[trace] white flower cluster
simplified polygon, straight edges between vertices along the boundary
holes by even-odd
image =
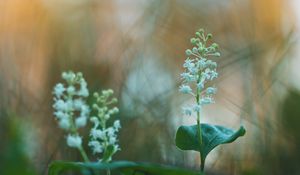
[[[66,84],[58,83],[54,88],[53,95],[54,93],[54,103],[53,107],[55,110],[54,114],[59,123],[59,127],[65,130],[70,133],[67,138],[67,142],[68,146],[77,148],[81,147],[82,140],[77,131],[80,128],[86,126],[87,122],[90,112],[90,108],[86,103],[86,99],[89,95],[89,92],[87,88],[87,83],[83,77],[82,73],[75,73],[71,71],[67,72],[63,72],[62,77],[66,82]]]
[[[89,118],[93,125],[90,131],[90,140],[88,144],[91,147],[94,154],[98,153],[103,155],[103,159],[100,160],[104,162],[109,162],[114,154],[120,149],[118,144],[117,133],[121,127],[119,120],[114,121],[113,125],[107,128],[107,122],[111,116],[119,112],[117,107],[110,109],[107,107],[117,102],[117,98],[111,98],[113,92],[111,89],[102,91],[101,95],[94,93],[95,102],[92,106],[93,112],[87,103],[87,99],[89,95],[89,92],[87,88],[87,84],[81,73],[75,73],[70,71],[62,73],[62,77],[66,82],[65,84],[59,83],[55,86],[53,91],[54,99],[53,107],[55,110],[54,114],[59,124],[59,127],[68,132],[67,140],[67,144],[69,147],[78,148],[84,159],[87,163],[89,160],[82,146],[82,137],[79,135],[78,130],[86,125]],[[94,117],[89,117],[92,112],[96,114]]]
[[[88,145],[92,148],[94,154],[98,154],[109,155],[108,157],[104,157],[100,161],[104,162],[108,162],[111,161],[112,156],[119,150],[120,150],[119,146],[117,142],[117,133],[121,127],[120,122],[119,120],[115,120],[112,126],[108,127],[107,126],[107,121],[110,119],[111,115],[115,114],[119,112],[118,108],[116,107],[109,109],[108,106],[117,102],[117,98],[109,98],[112,96],[113,92],[111,89],[102,91],[101,95],[97,94],[99,93],[94,93],[95,102],[93,106],[93,108],[96,112],[96,116],[91,117],[90,121],[94,124],[93,128],[91,129],[90,134],[91,138]]]
[[[211,81],[218,77],[218,74],[216,70],[217,66],[217,63],[207,58],[210,57],[215,56],[219,57],[221,53],[217,52],[218,45],[215,43],[208,45],[207,41],[213,36],[210,34],[205,35],[204,31],[205,30],[201,29],[196,32],[196,37],[191,39],[191,42],[194,47],[186,50],[186,55],[188,56],[183,65],[186,71],[180,75],[183,80],[183,84],[179,87],[179,91],[185,94],[189,94],[193,95],[196,99],[196,105],[192,106],[183,107],[183,113],[186,115],[192,115],[193,111],[199,113],[202,105],[210,104],[214,102],[212,95],[216,93],[217,89],[214,87],[207,87],[206,84],[209,81]]]

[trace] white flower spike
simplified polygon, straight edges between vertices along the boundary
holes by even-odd
[[[53,90],[54,98],[54,102],[53,106],[54,110],[54,114],[58,122],[59,127],[64,130],[68,133],[66,140],[68,146],[73,148],[77,148],[80,152],[85,162],[90,162],[82,146],[82,137],[78,134],[78,129],[86,126],[87,120],[89,117],[90,110],[88,105],[86,103],[87,98],[89,93],[82,95],[79,93],[83,90],[88,92],[87,85],[81,73],[75,73],[70,71],[68,72],[63,72],[62,77],[66,83],[59,83],[55,86]],[[84,87],[82,87],[83,81],[84,83]]]
[[[109,157],[104,160],[105,159],[98,159],[102,162],[108,162],[112,160],[112,157],[119,149],[120,151],[117,138],[117,133],[121,127],[120,121],[119,120],[115,120],[113,124],[113,126],[109,127],[107,126],[107,122],[111,117],[113,115],[118,113],[119,109],[117,107],[113,107],[110,110],[108,106],[117,102],[116,98],[111,98],[113,91],[109,89],[110,90],[104,90],[101,94],[97,93],[94,93],[94,97],[96,102],[92,105],[97,115],[92,117],[91,118],[90,120],[94,125],[90,132],[90,140],[88,145],[90,146],[94,154],[98,154],[101,153],[105,156],[106,152],[113,151],[109,153],[108,152]]]
[[[211,60],[210,57],[220,56],[220,52],[217,52],[218,45],[215,43],[209,44],[209,39],[213,36],[210,34],[205,35],[204,30],[202,29],[196,32],[196,37],[191,39],[191,44],[192,42],[193,48],[191,49],[187,49],[186,52],[187,57],[183,65],[185,71],[180,75],[183,80],[183,84],[179,86],[179,91],[185,94],[189,94],[196,98],[196,104],[194,104],[190,107],[183,107],[183,114],[190,116],[194,113],[193,112],[197,113],[197,120],[200,120],[200,113],[203,105],[211,104],[215,102],[214,101],[212,95],[216,94],[217,89],[213,87],[207,87],[206,84],[211,81],[218,77],[217,68],[217,63]]]

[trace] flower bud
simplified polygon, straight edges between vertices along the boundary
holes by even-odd
[[[96,98],[100,97],[98,96],[100,95],[96,92],[92,95]]]
[[[215,56],[220,57],[221,55],[218,51],[217,53],[216,51]]]
[[[105,116],[104,114],[104,119],[107,120],[110,118],[110,115],[106,114]]]
[[[196,44],[197,40],[195,38],[191,38],[190,42],[193,44]]]
[[[98,109],[98,105],[97,104],[93,104],[92,108],[93,106],[93,109]]]
[[[82,79],[83,75],[81,72],[79,72],[75,75],[80,79]]]
[[[74,95],[75,93],[75,87],[73,86],[69,86],[67,89],[67,93],[71,95]]]
[[[199,52],[197,51],[199,50],[195,47],[193,47],[192,51],[195,53]]]
[[[208,39],[211,39],[212,38],[212,34],[210,32],[207,36]]]
[[[187,49],[185,53],[186,53],[187,57],[188,56],[192,54],[192,51],[189,49]]]
[[[199,29],[200,34],[201,33],[204,33],[204,29],[200,28],[202,29]]]
[[[217,49],[219,47],[217,43],[214,43],[210,46]]]
[[[117,98],[113,98],[111,101],[111,103],[117,103],[118,102]]]

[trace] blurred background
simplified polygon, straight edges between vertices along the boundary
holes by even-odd
[[[120,145],[122,150],[115,155],[115,160],[126,160],[144,162],[153,162],[177,166],[196,170],[199,166],[199,158],[197,152],[183,152],[175,147],[174,139],[176,130],[180,125],[196,123],[193,119],[182,115],[180,109],[183,104],[190,103],[191,99],[177,92],[180,81],[179,73],[183,72],[182,64],[185,58],[185,50],[191,47],[189,40],[197,29],[202,28],[214,34],[213,40],[220,45],[221,57],[218,61],[220,77],[215,81],[218,91],[215,104],[204,108],[203,122],[223,125],[236,129],[243,124],[247,130],[247,134],[232,144],[219,147],[208,156],[207,165],[207,174],[234,175],[300,175],[300,169],[300,52],[299,38],[300,22],[300,2],[296,0],[222,0],[114,0],[108,1],[92,0],[2,0],[0,6],[0,175],[27,175],[46,174],[49,163],[55,160],[82,161],[76,150],[67,147],[65,143],[65,133],[59,129],[53,115],[51,91],[54,85],[58,82],[62,71],[70,70],[83,72],[91,90],[112,88],[119,99],[120,114],[115,117],[120,119],[123,127],[120,134]],[[83,135],[89,132],[82,130]]]

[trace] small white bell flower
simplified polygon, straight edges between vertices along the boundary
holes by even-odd
[[[70,133],[67,137],[67,144],[69,147],[80,148],[82,143],[82,138],[80,136],[76,135],[70,135]]]

